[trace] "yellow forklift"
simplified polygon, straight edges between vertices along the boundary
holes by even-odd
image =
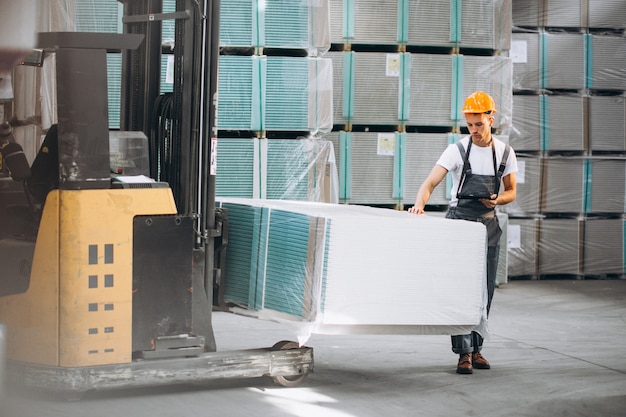
[[[0,177],[0,322],[6,326],[7,379],[76,396],[90,390],[232,378],[270,377],[283,386],[296,386],[313,370],[313,349],[283,340],[268,348],[218,352],[212,328],[212,311],[219,303],[227,239],[228,213],[215,209],[216,113],[217,64],[219,53],[219,1],[177,0],[175,12],[163,13],[161,2],[150,0],[124,0],[124,34],[84,33],[39,33],[38,46],[45,56],[54,55],[58,122],[48,130],[34,163],[20,172],[20,181]],[[139,140],[127,143],[123,167],[112,166],[107,93],[107,52],[121,52],[123,66],[120,132],[132,132]],[[173,50],[174,72],[173,91],[161,93],[162,56],[161,21],[174,19],[176,36]],[[138,160],[148,160],[148,169],[139,175],[127,167],[140,165]]]

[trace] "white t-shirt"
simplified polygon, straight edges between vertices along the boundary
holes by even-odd
[[[450,206],[455,207],[458,201],[456,197],[463,166],[463,160],[460,152],[456,144],[450,144],[442,154],[436,164],[441,166],[450,172],[452,176],[452,182]],[[493,164],[492,150],[491,146],[487,147],[481,147],[473,144],[470,151],[469,160],[472,169],[472,173],[480,175],[495,175]],[[503,176],[517,172],[518,168],[516,156],[514,151],[511,147],[507,161]],[[494,141],[496,156],[496,169],[498,169],[505,150],[506,144],[492,135]],[[461,143],[467,152],[469,140],[469,135],[461,139]]]

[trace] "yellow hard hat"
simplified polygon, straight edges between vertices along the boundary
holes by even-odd
[[[482,91],[476,91],[466,98],[462,112],[463,113],[487,113],[491,114],[496,112],[496,108],[494,99],[488,94]]]

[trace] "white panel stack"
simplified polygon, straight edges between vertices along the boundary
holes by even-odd
[[[594,157],[587,160],[587,177],[585,194],[586,200],[586,213],[599,214],[622,214],[625,212],[626,186],[626,158],[617,156]]]
[[[405,191],[403,204],[414,204],[418,189],[423,182],[427,177],[430,171],[448,145],[449,141],[449,135],[438,133],[408,133],[406,143],[406,157],[405,164],[410,168],[405,172],[404,187]],[[436,205],[447,205],[450,199],[449,190],[444,182],[432,192],[429,200],[429,204]]]
[[[622,96],[591,96],[589,99],[589,133],[590,149],[593,151],[603,151],[622,152],[626,151],[626,97]]]
[[[450,19],[451,7],[450,0],[409,0],[409,7],[408,38],[407,45],[432,46],[452,46],[451,33],[451,17]]]
[[[584,108],[584,98],[579,95],[574,94],[570,95],[564,95],[546,96],[547,110],[543,114],[544,118],[543,123],[546,129],[543,139],[543,150],[552,151],[582,151],[586,150],[586,144],[587,136],[584,128],[586,115]]]
[[[533,276],[537,274],[537,244],[539,225],[539,219],[530,219],[514,218],[510,217],[507,231],[508,235],[508,239],[509,269],[508,267],[509,276]]]
[[[538,274],[544,275],[559,274],[570,274],[577,275],[582,272],[582,229],[584,224],[583,220],[579,218],[563,219],[553,218],[555,219],[544,219],[540,221],[541,229],[539,247],[539,259]]]
[[[545,60],[541,70],[546,72],[541,74],[546,77],[543,87],[549,89],[572,89],[577,90],[585,88],[585,45],[584,34],[580,33],[545,33],[543,56]]]
[[[515,50],[521,51],[514,61],[512,79],[514,90],[537,90],[541,88],[540,57],[540,36],[538,32],[530,33],[512,33],[512,44]],[[518,5],[518,2],[513,3]]]
[[[588,24],[590,28],[601,28],[622,29],[626,28],[626,3],[622,0],[587,0],[589,4],[588,19]]]
[[[393,71],[399,59],[399,54],[391,54],[379,52],[355,52],[354,57],[354,116],[352,120],[352,124],[379,125],[397,125],[399,120],[400,80],[400,74]]]
[[[512,109],[512,62],[509,57],[499,56],[488,56],[490,57],[464,55],[463,60],[464,64],[460,107],[464,98],[468,96],[477,90],[487,91],[494,99],[498,110],[495,116],[494,128],[504,129],[511,127]]]
[[[460,46],[466,48],[480,48],[496,50],[506,50],[510,48],[511,36],[512,9],[511,0],[496,0],[492,1],[478,0],[463,0],[461,3],[461,23]],[[477,14],[481,19],[476,18]]]
[[[584,273],[592,275],[615,274],[622,275],[626,272],[625,268],[626,264],[625,260],[624,239],[624,219],[604,219],[600,218],[596,219],[590,218],[585,222],[584,239]]]
[[[588,88],[606,90],[626,90],[626,37],[611,35],[589,35],[591,40],[589,45],[590,51],[587,64],[589,73]]]
[[[347,119],[343,115],[344,82],[344,60],[346,55],[344,52],[336,51],[329,51],[324,56],[332,61],[333,75],[333,120],[334,124],[339,124],[346,123]]]
[[[542,186],[542,165],[540,157],[536,156],[528,156],[520,154],[518,157],[517,190],[517,199],[511,203],[499,207],[499,210],[512,216],[533,216],[540,212],[540,206]]]
[[[542,201],[542,211],[548,213],[568,213],[575,214],[584,212],[585,163],[584,158],[553,157],[544,159],[543,172],[545,188]]]
[[[351,132],[351,152],[350,156],[351,164],[350,176],[351,180],[351,195],[349,202],[357,204],[389,204],[393,202],[394,153],[385,148],[385,143],[389,143],[388,138],[394,137],[395,133],[357,132]]]
[[[512,127],[510,135],[510,145],[514,148],[516,152],[531,151],[541,151],[541,145],[542,130],[541,119],[541,107],[540,96],[536,95],[513,95]]]
[[[355,44],[363,44],[394,45],[398,43],[398,27],[399,23],[398,14],[398,6],[399,0],[377,0],[373,1],[365,0],[356,0],[353,2],[354,12],[354,36],[351,42]]]
[[[315,270],[322,275],[317,278],[297,275],[297,270],[281,271],[279,265],[273,265],[272,272],[293,283],[300,281],[319,284],[305,289],[307,304],[307,317],[289,316],[258,305],[258,309],[233,307],[231,311],[264,319],[289,320],[298,326],[299,340],[306,340],[311,333],[350,334],[456,334],[468,332],[485,319],[485,274],[486,235],[484,226],[479,223],[413,215],[406,212],[358,206],[334,205],[316,203],[261,200],[222,200],[225,203],[266,208],[264,220],[271,234],[273,209],[285,213],[300,213],[322,221],[326,226],[325,236],[311,249],[319,255],[315,258],[323,262]],[[279,286],[265,287],[264,300],[271,297],[303,303],[295,298],[303,295],[291,292],[287,294],[268,294],[285,290]],[[276,254],[271,252],[278,248],[287,256],[291,246],[277,245],[258,248],[258,253],[269,258],[276,258]],[[258,271],[263,280],[273,280],[268,271]],[[238,226],[234,229],[247,230]],[[290,278],[285,274],[295,274]]]
[[[411,63],[410,78],[410,102],[409,117],[407,123],[411,125],[451,126],[456,123],[451,116],[457,112],[453,108],[456,104],[452,97],[453,93],[453,80],[456,76],[454,66],[454,55],[440,54],[416,54],[410,54]]]

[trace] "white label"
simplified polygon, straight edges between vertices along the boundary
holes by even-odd
[[[507,228],[507,249],[521,249],[521,226],[519,225],[509,224]]]
[[[378,133],[377,153],[378,155],[391,156],[395,155],[395,133]]]
[[[217,167],[217,145],[218,139],[216,138],[212,138],[211,141],[211,146],[210,167],[210,173],[211,177],[216,175]]]
[[[173,84],[174,82],[174,57],[173,55],[169,55],[167,59],[166,73],[165,82],[169,84]]]
[[[512,62],[515,63],[527,63],[528,59],[528,52],[527,41],[522,41],[518,40],[516,41],[511,41],[511,46],[509,54]]]
[[[387,54],[386,63],[386,76],[391,77],[400,77],[400,54]]]

